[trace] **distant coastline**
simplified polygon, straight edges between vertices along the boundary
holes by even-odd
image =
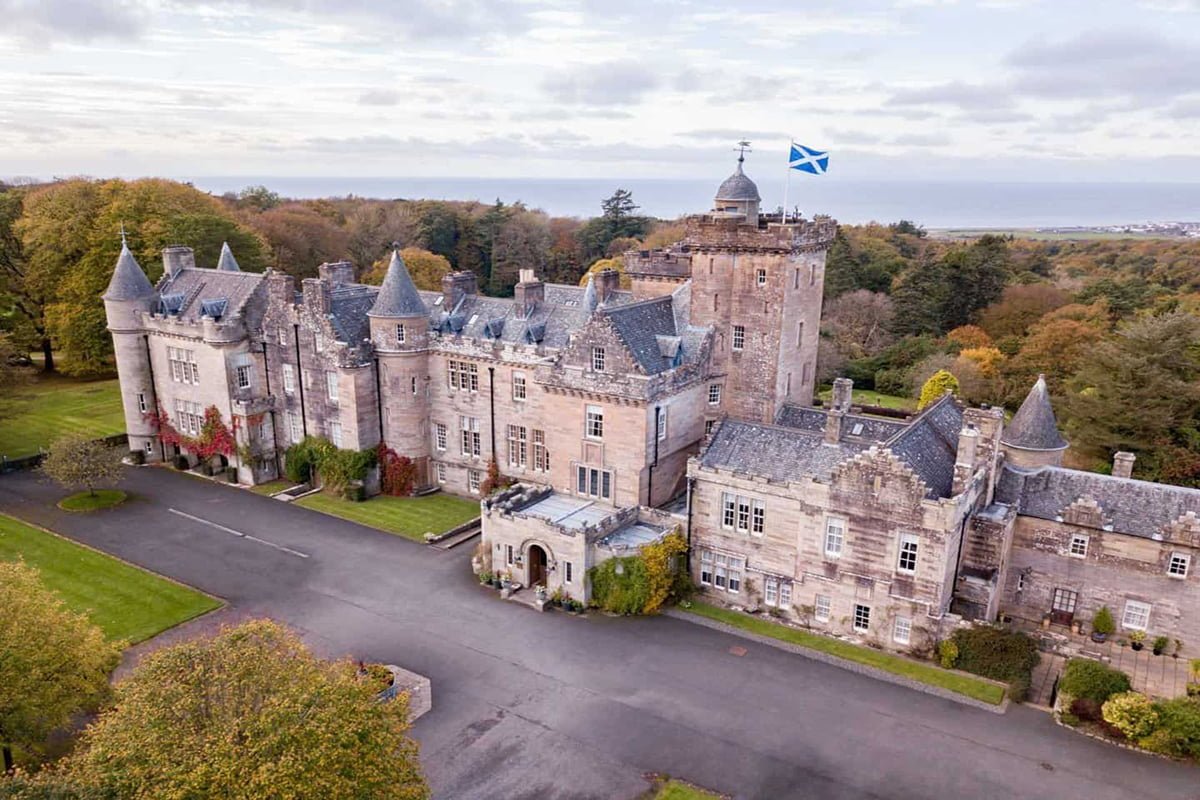
[[[981,229],[1098,228],[1114,226],[1136,226],[1150,222],[1200,220],[1200,183],[1046,183],[866,181],[828,177],[792,180],[790,199],[804,214],[827,213],[846,223],[887,222],[905,218],[931,229]],[[387,177],[179,176],[202,189],[218,194],[261,183],[284,196],[303,198],[355,195],[363,197],[521,202],[554,215],[588,217],[598,214],[600,201],[618,187],[630,189],[645,213],[667,219],[708,209],[717,179],[554,179]],[[782,203],[783,180],[755,173],[765,209]]]

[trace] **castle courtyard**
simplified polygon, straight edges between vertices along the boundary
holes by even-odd
[[[55,489],[25,472],[0,479],[0,509],[221,597],[236,617],[268,615],[294,626],[318,652],[393,663],[432,677],[436,707],[413,726],[435,798],[635,798],[645,787],[643,771],[665,772],[740,797],[857,798],[1000,797],[1179,798],[1195,794],[1196,769],[1105,745],[1056,726],[1042,711],[1018,705],[997,716],[673,619],[538,614],[479,589],[467,568],[470,548],[442,551],[243,491],[158,469],[128,470],[122,484],[135,501],[85,520],[54,509]],[[262,542],[231,535],[222,527],[259,537]]]

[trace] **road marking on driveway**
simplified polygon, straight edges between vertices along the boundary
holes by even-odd
[[[301,558],[310,558],[309,554],[298,551],[236,530],[173,508],[168,508],[169,512],[209,526],[238,537],[264,545]]]

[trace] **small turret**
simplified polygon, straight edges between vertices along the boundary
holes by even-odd
[[[103,296],[108,326],[113,338],[114,351],[130,448],[144,453],[148,459],[155,460],[160,453],[154,446],[156,432],[147,415],[158,402],[153,383],[153,375],[142,325],[142,314],[152,310],[156,297],[154,288],[129,249],[122,234],[122,247],[110,283]]]
[[[1040,375],[1018,410],[1006,427],[1001,438],[1001,444],[1011,464],[1020,467],[1061,466],[1063,452],[1070,446],[1059,432],[1044,375]]]
[[[743,173],[744,152],[739,156],[735,173],[725,180],[718,189],[714,201],[714,211],[721,213],[734,213],[744,215],[746,223],[757,226],[759,219],[759,207],[761,200],[756,183]]]
[[[224,241],[220,254],[216,269],[223,271],[240,272],[240,267],[235,259],[227,242]]]

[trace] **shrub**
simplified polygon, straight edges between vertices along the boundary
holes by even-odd
[[[369,449],[360,451],[340,449],[330,446],[318,452],[318,459],[313,465],[319,470],[324,486],[335,492],[344,492],[354,481],[363,481],[369,471],[376,463],[376,449]]]
[[[1162,655],[1170,643],[1170,639],[1166,636],[1158,636],[1153,640],[1152,650],[1155,655]]]
[[[1078,718],[1084,720],[1095,722],[1103,721],[1102,703],[1090,698],[1077,698],[1072,700],[1070,707],[1070,712]]]
[[[1177,698],[1172,700],[1155,703],[1154,708],[1157,713],[1159,722],[1157,729],[1139,741],[1140,745],[1152,751],[1178,757],[1188,757],[1200,760],[1200,700],[1193,698]]]
[[[959,651],[956,643],[952,640],[944,640],[938,644],[939,661],[942,667],[948,669],[954,668],[959,656]]]
[[[1150,699],[1141,693],[1130,691],[1112,695],[1103,705],[1102,710],[1103,719],[1112,725],[1129,739],[1136,741],[1152,733],[1159,726],[1159,715]]]
[[[592,600],[598,606],[610,612],[624,614],[654,614],[667,600],[685,595],[690,582],[685,572],[678,567],[678,557],[686,551],[686,541],[677,529],[663,537],[660,541],[644,545],[638,555],[611,559],[591,569],[588,574],[592,584]]]
[[[1010,696],[1017,701],[1024,699],[1030,686],[1032,673],[1039,660],[1036,642],[1024,633],[1009,631],[994,626],[979,626],[955,631],[952,638],[958,649],[959,655],[956,665],[958,669],[1008,683],[1010,687]]]
[[[1069,660],[1059,684],[1059,690],[1073,698],[1087,698],[1102,703],[1112,695],[1130,691],[1131,685],[1128,676],[1122,672],[1090,659],[1077,658]]]
[[[138,449],[129,451],[129,456],[130,462],[134,465],[141,465],[145,463],[145,451]]]
[[[935,402],[948,392],[957,393],[959,389],[959,383],[955,376],[946,370],[942,369],[933,374],[922,386],[917,409],[923,409]]]
[[[1094,616],[1092,624],[1093,631],[1099,634],[1107,635],[1112,634],[1115,630],[1115,623],[1110,609],[1106,606],[1102,606]]]
[[[173,457],[173,464],[174,468],[181,471],[185,471],[189,469],[189,461],[187,456],[180,454]]]

